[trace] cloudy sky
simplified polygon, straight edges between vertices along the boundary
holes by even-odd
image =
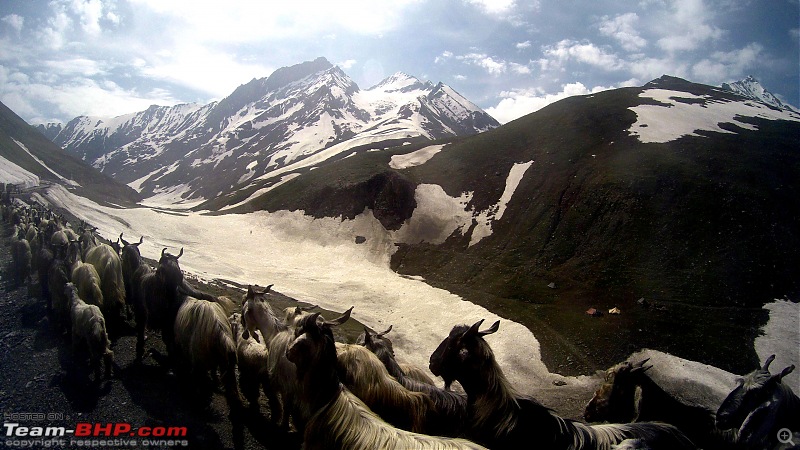
[[[206,103],[228,96],[238,85],[270,75],[275,69],[323,56],[340,67],[364,89],[400,70],[422,79],[445,82],[504,123],[564,97],[611,88],[643,84],[666,73],[713,86],[752,75],[784,101],[800,106],[800,0],[357,0],[325,1],[297,0],[276,2],[235,0],[1,0],[0,5],[0,100],[30,123],[69,120],[78,115],[113,116],[142,110],[153,104]]]

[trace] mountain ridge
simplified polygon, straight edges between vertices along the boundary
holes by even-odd
[[[477,133],[499,126],[493,118],[452,89],[441,83],[435,85],[398,72],[369,90],[363,90],[340,69],[322,57],[293,66],[279,69],[266,78],[254,79],[240,86],[227,98],[205,105],[188,104],[171,107],[152,107],[147,110],[111,119],[78,117],[60,129],[53,126],[39,128],[58,144],[115,178],[137,189],[144,197],[163,198],[166,203],[187,202],[194,204],[245,189],[259,189],[275,182],[285,167],[308,168],[325,162],[314,159],[323,153],[333,157],[352,148],[366,151],[371,144],[374,150],[415,139],[431,139]]]

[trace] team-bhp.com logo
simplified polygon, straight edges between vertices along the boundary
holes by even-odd
[[[6,445],[12,447],[48,447],[56,444],[75,446],[151,446],[188,446],[186,427],[145,426],[133,428],[130,423],[77,423],[73,429],[61,426],[25,426],[15,422],[3,424]]]

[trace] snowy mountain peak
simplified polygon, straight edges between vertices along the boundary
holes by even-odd
[[[724,83],[720,86],[726,90],[731,91],[737,94],[766,104],[782,110],[798,111],[791,106],[784,103],[761,85],[759,81],[752,76],[748,76],[744,79],[739,81],[728,83]]]
[[[416,90],[429,89],[432,87],[432,83],[428,82],[423,82],[417,78],[402,72],[398,71],[380,82],[376,85],[368,89],[369,90],[388,92],[410,92]]]

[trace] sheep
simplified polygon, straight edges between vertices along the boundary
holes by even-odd
[[[313,412],[305,427],[303,446],[306,450],[325,449],[370,449],[374,448],[389,449],[428,448],[445,449],[483,449],[480,445],[461,439],[428,436],[392,427],[372,411],[340,382],[337,366],[337,353],[331,328],[344,322],[349,314],[330,321],[321,320],[318,312],[302,318],[295,332],[295,336],[287,350],[287,357],[296,367],[300,391],[299,401],[304,409]]]
[[[402,386],[411,391],[424,393],[430,398],[433,404],[427,415],[428,429],[430,433],[445,436],[458,436],[462,434],[464,426],[467,420],[467,399],[465,395],[440,388],[431,383],[422,382],[415,378],[408,376],[394,358],[392,343],[384,336],[393,328],[391,327],[382,333],[374,334],[365,327],[365,332],[358,337],[357,342],[374,353],[387,369],[388,373],[395,377]]]
[[[465,428],[467,436],[492,449],[519,448],[536,443],[547,448],[566,449],[580,449],[589,448],[606,449],[629,438],[641,438],[655,450],[660,448],[679,449],[695,448],[691,441],[672,425],[657,423],[616,424],[591,426],[561,418],[532,398],[520,395],[511,387],[484,337],[499,330],[499,320],[487,330],[479,331],[483,319],[470,326],[457,324],[430,357],[430,369],[434,375],[441,376],[447,384],[457,379],[467,393],[469,418]]]
[[[770,374],[769,367],[776,355],[770,355],[763,366],[746,375],[739,380],[737,387],[733,389],[720,406],[716,414],[716,424],[721,429],[738,429],[738,443],[748,449],[775,448],[779,445],[779,431],[787,430],[796,436],[800,430],[800,399],[787,384],[782,383],[783,378],[794,370],[795,366],[791,365],[776,374]]]
[[[113,354],[110,348],[110,343],[105,326],[105,321],[101,311],[96,305],[87,305],[80,297],[77,289],[73,283],[66,283],[64,293],[69,302],[70,308],[73,353],[77,353],[80,344],[86,343],[89,354],[89,365],[94,371],[96,381],[100,381],[101,359],[105,366],[105,378],[111,377]]]
[[[263,390],[270,400],[270,405],[274,405],[278,401],[273,399],[274,395],[269,385],[268,357],[269,353],[265,345],[255,338],[260,332],[254,330],[249,337],[245,338],[242,332],[242,318],[240,313],[234,313],[228,318],[236,345],[236,349],[239,372],[239,385],[244,396],[248,401],[251,408],[258,408],[258,401],[260,394],[259,388]]]

